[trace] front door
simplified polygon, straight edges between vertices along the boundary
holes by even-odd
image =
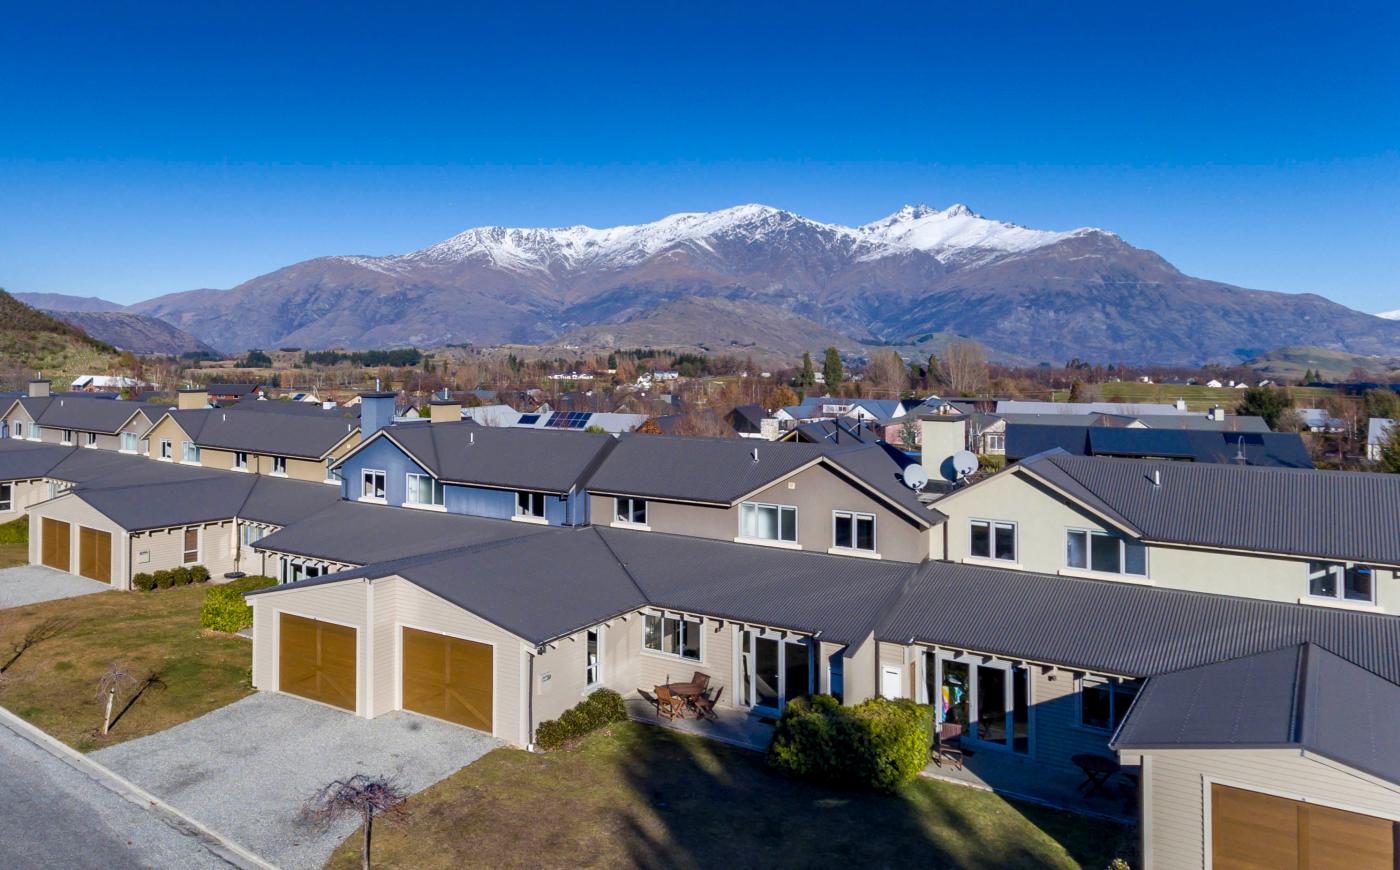
[[[759,632],[746,630],[741,633],[741,667],[742,703],[758,712],[778,715],[787,701],[811,694],[811,657],[807,641],[803,639],[785,638]]]

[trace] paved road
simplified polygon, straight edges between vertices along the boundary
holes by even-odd
[[[159,812],[140,806],[112,790],[101,780],[21,736],[0,719],[0,778],[7,794],[0,816],[0,867],[18,870],[25,868],[195,868],[219,868],[225,870],[232,866],[208,850],[196,833],[178,828],[176,821]]]

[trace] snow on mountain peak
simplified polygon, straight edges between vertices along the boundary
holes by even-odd
[[[1380,312],[1375,315],[1380,318],[1391,320],[1400,320],[1400,309],[1395,310]]]
[[[924,205],[905,206],[892,215],[860,227],[859,231],[868,237],[888,243],[931,253],[942,259],[955,259],[963,262],[1030,250],[1058,242],[1086,231],[1054,232],[1029,229],[1015,224],[987,219],[978,215],[964,204],[958,203],[941,210]]]

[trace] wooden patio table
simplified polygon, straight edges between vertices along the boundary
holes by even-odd
[[[1120,771],[1121,766],[1116,760],[1100,755],[1089,753],[1073,755],[1071,761],[1085,774],[1085,780],[1079,787],[1087,797],[1100,790],[1112,776]]]
[[[695,699],[703,694],[704,689],[692,682],[672,682],[664,685],[671,693],[684,699],[687,707],[693,710],[695,709]]]

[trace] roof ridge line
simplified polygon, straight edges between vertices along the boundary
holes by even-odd
[[[1305,739],[1305,732],[1311,721],[1306,721],[1308,681],[1308,672],[1312,663],[1310,643],[1304,642],[1299,644],[1298,658],[1295,666],[1294,689],[1290,702],[1290,737],[1293,743],[1302,745]]]
[[[603,544],[609,553],[613,557],[644,601],[651,605],[655,603],[645,591],[630,570],[625,562],[606,539],[599,527],[591,525],[589,527]]]

